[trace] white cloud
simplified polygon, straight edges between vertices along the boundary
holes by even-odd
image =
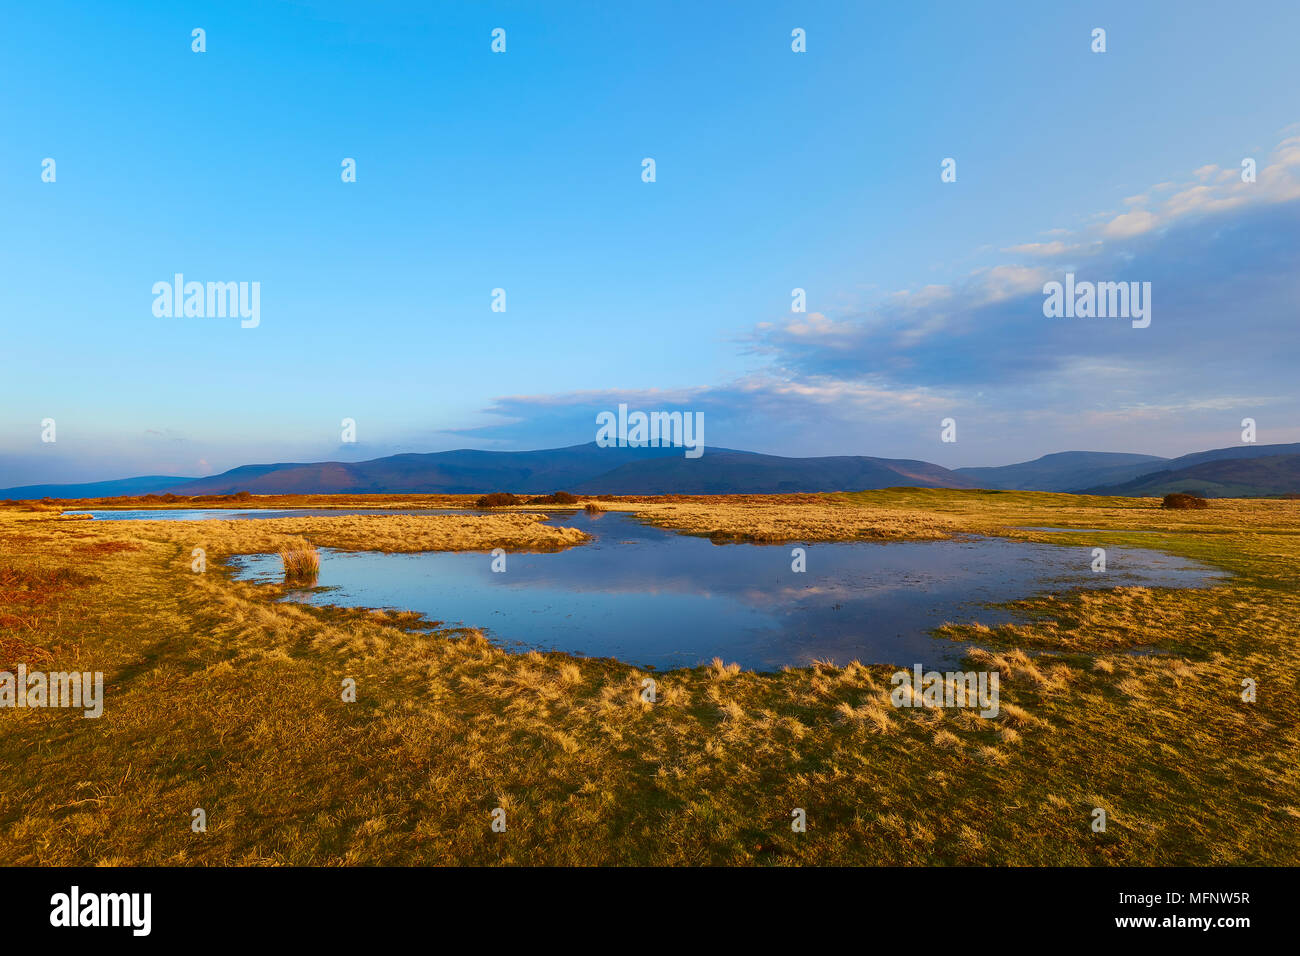
[[[1157,216],[1143,209],[1137,209],[1132,212],[1119,215],[1106,224],[1102,231],[1107,238],[1127,238],[1140,235],[1153,229],[1160,221]]]

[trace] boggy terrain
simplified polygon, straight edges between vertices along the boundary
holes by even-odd
[[[1092,864],[1300,863],[1300,588],[1300,501],[1219,500],[1203,511],[1164,511],[1152,500],[1033,493],[894,489],[856,494],[602,499],[595,507],[635,511],[645,521],[719,541],[884,540],[981,532],[1071,545],[1152,547],[1222,567],[1234,577],[1206,590],[1123,588],[1055,593],[1017,603],[1021,624],[948,626],[937,637],[971,644],[968,667],[999,672],[1001,703],[994,719],[966,709],[901,708],[891,702],[891,667],[825,663],[760,675],[724,663],[654,674],[655,702],[642,694],[649,672],[607,659],[504,651],[473,630],[450,630],[415,615],[276,603],[285,588],[233,581],[226,557],[299,545],[368,550],[581,548],[581,532],[545,524],[527,506],[478,516],[334,516],[199,522],[99,522],[59,516],[64,504],[0,507],[0,671],[104,672],[103,716],[87,720],[78,709],[0,708],[0,863],[81,864]],[[468,507],[469,496],[230,500],[229,507]],[[807,832],[791,830],[792,810],[806,811]],[[171,501],[161,507],[226,506],[225,502]],[[1076,527],[1068,534],[1016,529],[1037,526]],[[197,808],[206,812],[206,833],[190,826]],[[1106,831],[1093,831],[1096,809],[1106,810]],[[89,505],[141,507],[141,501],[110,500]],[[505,832],[491,828],[496,809],[504,810]],[[344,682],[355,681],[356,702],[344,701]],[[194,548],[204,549],[204,571],[194,571]]]

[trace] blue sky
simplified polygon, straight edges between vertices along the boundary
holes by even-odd
[[[708,443],[782,454],[854,454],[921,458],[949,466],[1008,463],[1071,448],[1174,454],[1237,443],[1242,417],[1257,418],[1260,442],[1298,441],[1296,304],[1300,298],[1300,72],[1294,52],[1300,6],[1257,2],[1248,13],[1209,3],[992,4],[472,3],[49,3],[11,8],[0,36],[0,277],[4,288],[0,396],[0,486],[150,474],[204,475],[248,462],[363,458],[458,447],[537,448],[594,440],[596,411],[617,406],[703,410]],[[1153,324],[1044,318],[1041,285],[1069,270],[1086,279],[1153,282]],[[260,281],[262,322],[153,316],[151,286],[180,272],[193,281]],[[339,444],[342,418],[356,419],[358,443]],[[942,418],[958,420],[958,442],[939,442]],[[807,314],[790,313],[793,287],[807,289]],[[1242,157],[1257,159],[1258,181],[1240,182]],[[1092,28],[1107,29],[1107,53],[1090,52]],[[342,158],[357,159],[357,183],[340,182]],[[792,28],[807,30],[807,53],[790,51]],[[939,181],[944,157],[957,159],[957,182]],[[43,418],[56,419],[58,442],[40,442]],[[490,52],[495,27],[507,30],[507,53]],[[642,158],[656,159],[657,182],[641,182]],[[191,52],[193,28],[206,30],[207,52]],[[56,159],[56,182],[41,182],[43,158]],[[489,308],[496,287],[507,290],[506,313]]]

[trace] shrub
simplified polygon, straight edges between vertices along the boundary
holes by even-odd
[[[1182,493],[1172,493],[1164,496],[1161,507],[1167,509],[1204,509],[1208,507],[1207,501],[1203,498],[1193,495]]]
[[[522,500],[510,493],[493,493],[479,497],[476,503],[476,507],[481,508],[489,508],[523,504]]]
[[[577,497],[567,492],[560,491],[550,495],[536,496],[528,500],[527,504],[533,505],[556,504],[574,504],[578,503]]]

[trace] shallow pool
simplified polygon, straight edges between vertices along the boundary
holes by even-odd
[[[493,557],[485,553],[396,554],[323,550],[318,588],[292,592],[287,599],[306,603],[414,610],[448,624],[481,627],[494,639],[514,649],[553,649],[661,668],[694,665],[718,657],[761,671],[817,660],[936,665],[956,663],[965,645],[930,637],[931,630],[947,621],[993,624],[1013,620],[1009,613],[981,605],[1025,598],[1045,591],[1125,585],[1199,588],[1227,576],[1224,572],[1145,548],[1107,547],[1107,572],[1092,572],[1092,549],[983,537],[920,542],[715,545],[708,540],[648,526],[623,513],[585,514],[553,514],[551,522],[579,526],[595,540],[563,552],[507,554],[504,573],[492,571]],[[235,558],[237,577],[263,581],[282,580],[281,562],[275,554]],[[806,572],[792,571],[794,547],[806,552]]]

